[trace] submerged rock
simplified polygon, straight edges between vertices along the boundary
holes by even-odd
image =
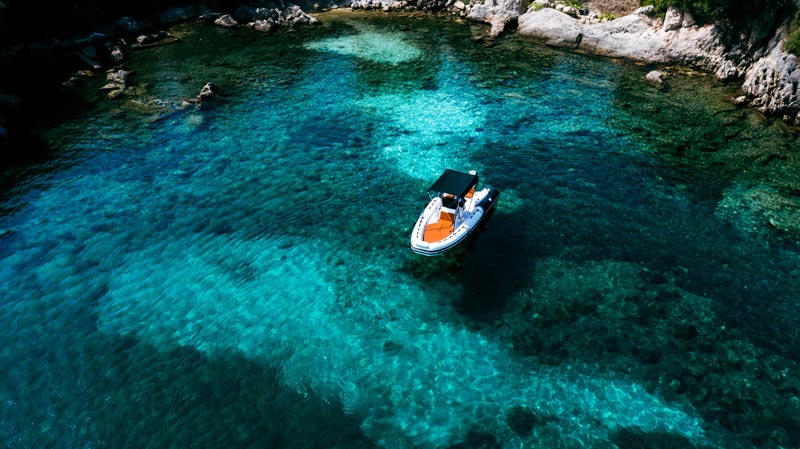
[[[509,428],[517,434],[521,436],[527,436],[531,435],[534,427],[539,421],[535,413],[527,407],[517,406],[506,412],[506,417]]]
[[[748,189],[740,188],[733,188],[728,191],[716,211],[717,215],[733,221],[738,228],[747,232],[761,233],[770,229],[794,236],[800,236],[800,196],[788,193],[764,185],[760,185]]]
[[[136,39],[136,43],[134,44],[134,48],[144,48],[168,44],[179,42],[179,39],[175,36],[163,30],[156,33],[139,35]]]

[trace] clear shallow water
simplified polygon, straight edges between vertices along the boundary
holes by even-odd
[[[508,38],[490,49],[470,42],[470,25],[430,20],[330,15],[320,29],[273,35],[192,25],[179,28],[183,43],[137,52],[129,63],[138,83],[123,102],[92,98],[98,85],[87,81],[87,110],[44,134],[57,150],[50,166],[36,167],[5,197],[0,272],[3,295],[0,340],[0,436],[7,447],[448,447],[753,447],[796,444],[800,388],[796,361],[799,251],[795,231],[796,137],[779,125],[727,104],[732,91],[707,79],[677,74],[663,92],[642,82],[644,70],[633,65],[555,52]],[[425,199],[424,190],[446,167],[478,170],[484,182],[504,191],[497,208],[477,242],[444,257],[424,260],[408,250],[409,231]],[[222,99],[201,107],[183,105],[209,80],[222,86]]]

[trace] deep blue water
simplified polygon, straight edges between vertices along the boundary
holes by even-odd
[[[729,103],[736,88],[674,68],[666,90],[644,83],[645,66],[554,51],[508,37],[489,47],[469,40],[482,26],[420,18],[325,14],[322,28],[267,35],[195,24],[176,27],[182,43],[135,52],[127,65],[137,82],[121,100],[107,100],[99,90],[103,79],[83,80],[86,107],[41,133],[53,149],[51,160],[14,175],[20,180],[4,196],[0,243],[0,440],[4,447],[327,447],[433,448],[438,447],[799,447],[800,409],[797,314],[800,303],[800,212],[797,135],[780,123]],[[424,189],[446,168],[478,171],[484,184],[502,189],[500,201],[479,237],[444,257],[429,259],[410,253],[409,232],[425,201]],[[221,85],[222,97],[200,105],[186,103],[209,80]]]

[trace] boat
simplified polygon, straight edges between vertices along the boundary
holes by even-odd
[[[500,193],[496,188],[486,188],[476,190],[480,178],[474,170],[466,173],[447,168],[428,190],[430,200],[416,222],[411,237],[411,249],[416,253],[427,256],[442,254],[456,246],[475,230],[495,203]]]

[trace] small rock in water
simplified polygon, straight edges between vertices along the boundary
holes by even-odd
[[[199,100],[206,100],[214,97],[218,94],[219,90],[218,86],[212,82],[208,82],[201,90],[197,98]]]
[[[101,90],[110,90],[107,95],[109,99],[115,99],[121,96],[129,84],[129,72],[119,69],[117,70],[109,70],[107,73],[107,79],[108,83],[101,88]]]
[[[736,97],[731,100],[733,104],[737,105],[741,105],[746,104],[747,100],[747,97],[743,95],[742,96]]]
[[[214,21],[215,25],[225,28],[234,28],[240,25],[229,13],[220,17]]]
[[[662,72],[654,70],[654,71],[649,72],[646,76],[646,80],[652,83],[659,85],[663,85],[664,81],[664,75]]]
[[[257,21],[249,23],[248,26],[252,27],[254,30],[262,32],[272,32],[276,30],[277,26],[273,22],[266,20],[257,20]]]

